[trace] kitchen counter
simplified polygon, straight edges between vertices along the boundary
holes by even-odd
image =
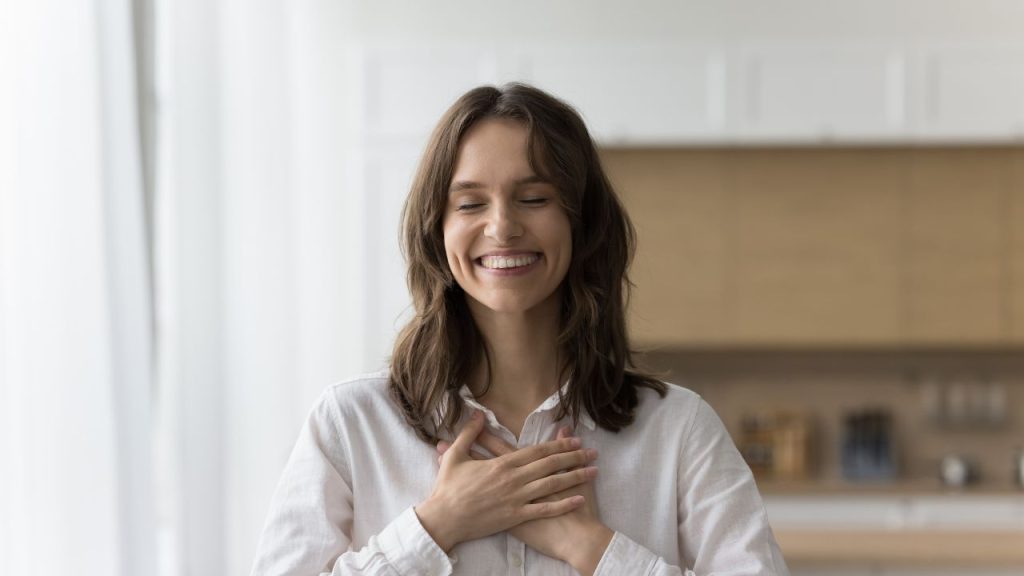
[[[883,566],[951,566],[1024,567],[1024,492],[998,490],[949,492],[935,482],[922,484],[906,483],[900,488],[856,485],[855,490],[843,485],[819,486],[812,493],[788,484],[786,490],[774,492],[767,486],[762,486],[768,517],[787,561],[795,565],[848,564]]]
[[[833,495],[896,495],[900,496],[921,495],[943,495],[958,496],[991,495],[1024,496],[1024,489],[1008,482],[984,482],[960,488],[946,486],[936,479],[925,479],[900,480],[892,482],[862,483],[847,482],[839,479],[808,481],[787,481],[759,480],[757,484],[760,492],[764,495],[806,495],[810,496]]]
[[[800,530],[778,529],[775,534],[787,562],[794,565],[805,564],[870,564],[934,566],[1024,567],[1024,531],[981,531],[895,530],[864,531],[826,530]]]

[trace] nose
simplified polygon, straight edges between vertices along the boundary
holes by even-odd
[[[494,240],[500,243],[506,243],[511,240],[522,235],[523,231],[522,227],[512,209],[502,203],[496,203],[490,211],[487,224],[485,228],[485,236]]]

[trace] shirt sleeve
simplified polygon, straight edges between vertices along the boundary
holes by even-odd
[[[736,448],[723,423],[711,407],[701,399],[696,408],[690,431],[683,445],[679,459],[678,488],[679,546],[681,555],[697,576],[708,574],[727,576],[753,575],[788,576],[789,572],[768,522],[766,511],[750,469]]]
[[[389,576],[423,575],[444,576],[452,573],[452,562],[424,529],[412,507],[408,508],[358,550],[350,550],[353,521],[353,497],[344,458],[339,447],[338,410],[326,393],[316,405],[304,424],[275,491],[253,565],[252,576],[370,575]]]
[[[678,471],[679,526],[678,530],[680,557],[685,563],[684,567],[673,566],[656,554],[619,532],[615,533],[593,576],[610,576],[618,574],[632,574],[648,576],[788,576],[789,572],[770,528],[765,510],[751,472],[733,443],[720,419],[704,401],[700,400],[680,449]]]
[[[609,576],[627,574],[643,576],[695,576],[693,572],[669,564],[657,555],[629,538],[620,532],[615,532],[593,576]]]

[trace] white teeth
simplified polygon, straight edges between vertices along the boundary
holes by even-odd
[[[481,258],[481,262],[484,267],[491,269],[502,269],[526,266],[532,264],[540,258],[536,253],[528,255],[512,257],[494,256],[486,256]]]

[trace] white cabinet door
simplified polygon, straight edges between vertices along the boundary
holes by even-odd
[[[400,138],[425,139],[444,113],[459,96],[473,87],[497,82],[496,58],[493,52],[468,46],[432,46],[426,47],[407,46],[390,48],[366,48],[360,62],[361,101],[356,104],[362,114],[363,132],[374,141]]]
[[[889,141],[905,137],[908,133],[906,92],[907,66],[905,52],[897,48],[804,43],[790,46],[764,46],[747,48],[739,58],[742,71],[738,79],[741,102],[737,109],[738,139],[744,141],[814,142],[825,141]]]
[[[597,142],[604,145],[654,145],[723,140],[727,133],[726,114],[726,58],[723,52],[712,49],[690,49],[673,46],[612,46],[560,47],[531,48],[523,53],[523,79],[566,100],[580,111]]]
[[[918,104],[921,112],[919,133],[924,141],[991,141],[1004,142],[1024,139],[1024,46],[991,45],[987,46],[964,46],[927,49],[922,59],[923,101]]]

